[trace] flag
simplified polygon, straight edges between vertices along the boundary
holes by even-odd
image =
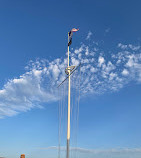
[[[73,28],[71,31],[74,32],[76,32],[80,29]]]
[[[73,28],[69,33],[69,37],[68,46],[70,46],[72,42],[72,38],[73,32],[75,32],[79,30],[80,29]]]
[[[73,33],[71,30],[69,33],[69,39],[72,37]]]
[[[70,38],[68,45],[69,46],[70,46],[72,42],[72,38]]]
[[[79,30],[80,29],[73,28],[69,33],[69,38],[71,38],[73,34],[73,32],[75,32]]]

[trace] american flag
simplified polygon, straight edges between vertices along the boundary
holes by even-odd
[[[69,37],[68,46],[70,46],[72,42],[72,38],[73,32],[76,32],[80,29],[73,28],[69,33]]]
[[[69,38],[71,38],[73,34],[73,32],[77,32],[79,29],[73,28],[69,33]]]

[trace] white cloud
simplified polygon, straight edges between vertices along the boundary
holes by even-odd
[[[100,95],[104,93],[109,92],[117,91],[124,87],[128,83],[132,80],[133,81],[141,83],[141,56],[140,49],[134,52],[133,48],[129,50],[123,50],[123,46],[121,43],[118,48],[121,49],[118,53],[111,53],[111,56],[108,57],[108,59],[103,57],[104,56],[101,52],[101,48],[98,47],[96,53],[92,53],[95,47],[96,46],[88,46],[83,44],[72,52],[71,51],[70,63],[73,65],[78,65],[81,61],[81,94],[82,96],[90,94],[96,95]],[[0,118],[7,116],[11,116],[16,115],[21,112],[25,112],[35,107],[42,108],[43,104],[59,100],[57,99],[57,87],[63,80],[66,76],[65,71],[66,66],[67,68],[67,57],[65,58],[59,58],[52,60],[54,61],[49,61],[45,59],[33,61],[30,61],[26,68],[26,72],[20,76],[12,79],[7,82],[0,91]]]
[[[125,45],[121,43],[119,43],[118,46],[120,48],[125,49],[129,46],[127,45]]]
[[[83,44],[79,49],[75,49],[74,52],[74,53],[78,54],[82,52],[83,50],[83,46],[84,48]]]
[[[127,69],[124,69],[122,72],[123,77],[124,76],[128,76],[129,73]]]
[[[141,148],[120,148],[104,149],[90,149],[78,147],[70,147],[70,151],[71,153],[76,152],[78,153],[76,154],[82,157],[87,157],[85,156],[92,158],[90,157],[105,158],[110,157],[123,158],[127,158],[131,157],[138,158],[141,156]],[[39,148],[37,149],[44,150],[56,150],[60,149],[61,153],[62,156],[62,152],[66,152],[66,147],[64,146],[59,146],[61,147],[56,146],[52,146],[50,147],[43,148]]]
[[[140,49],[141,48],[140,45],[135,45],[129,44],[127,45],[120,43],[119,42],[118,47],[124,50],[126,49],[130,49],[134,51],[136,51]]]
[[[58,65],[54,65],[51,70],[53,71],[53,74],[55,78],[59,78],[58,77],[60,73],[60,69],[59,71]]]
[[[129,44],[129,48],[130,48],[134,51],[136,51],[140,49],[140,46],[135,46],[131,44]]]
[[[104,59],[101,55],[98,59],[98,63],[99,61],[98,65],[101,67],[105,60]]]
[[[116,68],[115,67],[111,62],[112,61],[108,61],[108,63],[106,67],[105,66],[105,71],[108,73]]]
[[[89,55],[89,52],[88,47],[87,45],[85,55]]]
[[[109,153],[107,152],[112,153],[123,153],[121,152],[125,153],[130,152],[128,153],[137,152],[141,153],[141,148],[119,148],[105,149],[90,149],[78,147],[70,147],[70,151],[75,150],[82,152],[91,153],[96,153],[94,154],[101,153]],[[38,149],[44,150],[53,149],[57,149],[57,151],[59,147],[57,146],[51,146],[49,147],[40,148]],[[66,147],[64,146],[60,146],[60,150],[62,150],[66,151]]]
[[[78,60],[73,57],[71,59],[72,63],[71,61],[72,65],[77,66],[79,65],[79,60]]]
[[[110,72],[109,79],[109,80],[113,80],[116,76],[117,78],[117,74],[112,72],[111,74]]]
[[[92,33],[93,32],[89,31],[87,36],[86,39],[86,40],[90,39],[91,35],[92,37]]]
[[[107,33],[112,29],[109,28],[108,27],[105,31],[105,33]]]
[[[90,70],[92,72],[96,72],[96,69],[93,67],[91,67]]]

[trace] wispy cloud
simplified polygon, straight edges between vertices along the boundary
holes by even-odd
[[[81,70],[82,74],[81,81],[81,95],[84,96],[87,94],[100,95],[107,92],[111,92],[118,91],[131,81],[141,83],[141,48],[139,45],[135,45],[129,44],[125,45],[121,43],[117,44],[117,48],[115,48],[118,53],[112,53],[107,59],[106,52],[100,48],[99,44],[94,44],[97,42],[93,42],[93,45],[87,45],[83,44],[79,47],[70,52],[70,60],[72,65],[77,65],[81,62],[82,63]],[[16,78],[9,80],[3,87],[0,91],[0,118],[7,116],[12,116],[17,114],[20,112],[24,112],[29,110],[33,108],[42,108],[44,103],[54,102],[58,100],[57,95],[57,87],[66,76],[64,71],[67,66],[67,58],[58,58],[51,61],[45,59],[33,61],[30,61],[26,68],[26,72],[20,76]]]
[[[132,51],[136,51],[140,49],[141,47],[140,45],[139,45],[125,44],[120,43],[119,42],[118,47],[124,50],[127,49],[131,49]]]
[[[92,33],[93,32],[89,31],[87,36],[86,39],[86,40],[90,39],[91,35],[92,37]]]
[[[109,28],[108,27],[105,31],[105,33],[107,33],[112,29]]]
[[[98,153],[121,153],[130,152],[128,153],[133,152],[140,152],[141,154],[141,148],[119,148],[105,149],[89,149],[78,147],[70,147],[70,151],[76,151],[76,150],[80,152],[93,153],[97,154]],[[48,147],[40,148],[38,149],[45,150],[53,149],[58,150],[60,147],[60,150],[62,150],[66,151],[66,147],[64,146],[59,147],[57,146],[52,146]]]

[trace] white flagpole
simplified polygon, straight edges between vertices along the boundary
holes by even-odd
[[[69,61],[69,32],[68,34],[68,76],[69,74],[68,81],[68,116],[67,129],[67,153],[66,158],[69,158],[69,152],[70,138],[70,74]]]

